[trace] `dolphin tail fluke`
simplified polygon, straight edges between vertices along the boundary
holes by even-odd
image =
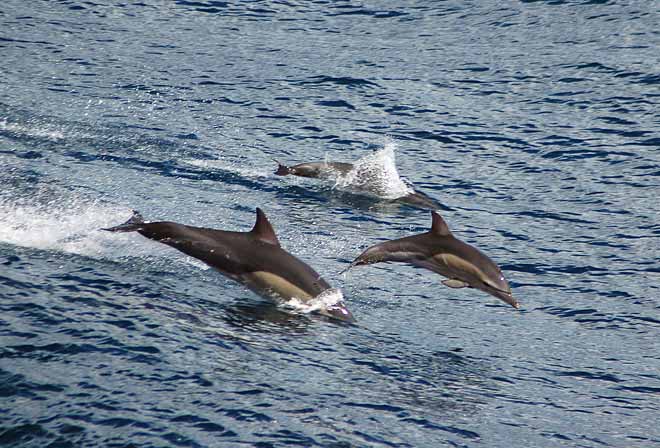
[[[278,168],[275,172],[276,175],[283,176],[288,175],[292,172],[290,172],[290,168],[285,165],[284,165],[277,160],[273,159],[277,164],[278,162]]]
[[[133,214],[129,220],[124,223],[117,226],[112,227],[108,228],[103,228],[102,230],[113,232],[130,232],[139,230],[145,222],[141,214],[137,211],[133,210]]]

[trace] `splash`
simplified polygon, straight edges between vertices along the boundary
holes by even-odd
[[[104,205],[94,201],[89,202],[78,198],[65,198],[52,199],[47,202],[29,201],[25,199],[14,200],[0,197],[0,241],[19,246],[73,253],[82,255],[95,256],[107,250],[104,237],[97,231],[119,216],[130,214],[126,209],[114,206]]]
[[[119,236],[98,230],[125,220],[132,213],[129,208],[111,204],[100,200],[91,199],[70,191],[63,191],[57,187],[41,185],[30,191],[14,195],[0,194],[0,242],[24,247],[68,253],[92,257],[118,260],[124,258],[126,254],[135,254],[135,239],[127,235]]]
[[[352,170],[344,176],[337,176],[334,187],[342,190],[357,191],[373,195],[383,199],[396,199],[414,193],[414,190],[408,182],[401,178],[397,170],[395,158],[396,144],[393,140],[388,140],[383,148],[354,162]]]
[[[146,239],[131,233],[121,234],[104,232],[101,229],[120,223],[131,215],[131,209],[69,194],[45,200],[42,194],[49,193],[38,190],[32,198],[7,198],[0,195],[0,243],[7,243],[12,245],[79,255],[92,258],[126,262],[126,258],[144,258],[149,260],[149,265],[160,270],[170,270],[172,260],[192,266],[200,270],[210,270],[209,266],[198,260],[191,257],[180,255],[163,245],[155,244]]]
[[[325,310],[331,308],[344,302],[344,297],[342,291],[337,288],[332,288],[324,291],[314,298],[310,300],[306,301],[296,298],[292,298],[285,302],[283,305],[296,311],[306,314],[321,310]]]

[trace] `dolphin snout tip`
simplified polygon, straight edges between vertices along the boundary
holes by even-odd
[[[340,303],[333,306],[327,308],[325,313],[328,317],[348,323],[354,323],[357,321],[353,315],[348,309],[344,303]]]
[[[505,296],[504,301],[509,304],[514,308],[518,310],[519,308],[520,310],[520,304],[515,297],[512,296],[514,295],[508,294],[508,297],[506,297]]]
[[[364,264],[359,260],[354,260],[354,261],[350,263],[348,267],[339,272],[339,275],[343,275],[348,273],[348,271],[352,269],[352,268],[361,264]]]

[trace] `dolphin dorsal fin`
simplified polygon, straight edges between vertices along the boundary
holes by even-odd
[[[443,218],[436,212],[432,210],[432,226],[430,232],[442,236],[448,236],[452,234],[447,224]]]
[[[272,226],[268,220],[264,212],[259,208],[256,209],[257,216],[255,224],[251,232],[256,238],[267,243],[272,244],[276,246],[280,245]]]

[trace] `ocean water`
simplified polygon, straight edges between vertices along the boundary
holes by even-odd
[[[5,447],[578,447],[660,447],[660,14],[656,2],[603,0],[391,2],[299,1],[5,1],[0,4],[0,444]],[[135,208],[147,218],[243,232],[253,225],[256,206],[264,209],[284,246],[339,288],[358,323],[341,325],[311,313],[272,304],[193,259],[134,234],[111,234],[97,229],[123,223]],[[481,249],[501,266],[522,306],[518,311],[477,290],[444,288],[438,275],[401,264],[378,264],[340,273],[363,249],[378,242],[422,232],[430,226],[430,213],[389,200],[412,185],[447,207],[441,212],[457,236]],[[378,174],[379,188],[369,194],[354,188],[356,179],[331,182],[274,175],[275,159],[291,164],[309,161],[360,161],[360,167]]]

